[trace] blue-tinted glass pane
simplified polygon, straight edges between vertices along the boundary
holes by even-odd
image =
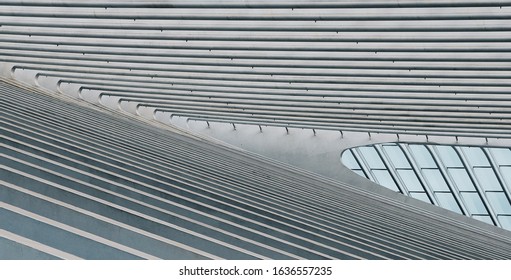
[[[511,151],[510,149],[502,148],[491,148],[491,153],[493,156],[498,165],[511,165]]]
[[[457,187],[460,191],[474,191],[475,189],[474,185],[465,169],[448,169],[448,172]]]
[[[395,145],[384,145],[383,148],[386,154],[392,163],[395,168],[408,168],[411,166],[410,165],[403,152],[399,146]]]
[[[438,191],[450,191],[442,175],[438,169],[423,169],[422,172],[429,185],[433,190]]]
[[[503,229],[511,230],[511,216],[499,216],[497,217]]]
[[[390,174],[387,170],[373,170],[373,173],[378,183],[383,186],[395,191],[399,191],[399,190],[395,183]]]
[[[455,199],[451,193],[435,193],[437,199],[442,207],[461,214],[462,213]]]
[[[417,199],[424,201],[424,202],[431,203],[430,199],[429,198],[426,193],[422,192],[410,192],[410,196]]]
[[[409,147],[415,160],[419,166],[419,167],[426,168],[436,168],[437,166],[427,148],[423,145],[409,145]]]
[[[473,166],[489,166],[489,162],[482,149],[477,147],[462,147],[462,149],[467,158],[470,165]]]
[[[511,187],[511,167],[507,167],[503,166],[505,167],[500,167],[501,174],[504,179],[505,183],[507,186],[507,188],[511,190],[510,185]]]
[[[450,146],[437,146],[436,148],[439,155],[443,163],[446,167],[463,167],[463,165],[458,155],[454,149]]]
[[[350,150],[346,150],[342,155],[342,163],[347,167],[351,169],[360,169],[360,167]]]
[[[486,214],[488,213],[478,193],[472,193],[462,192],[461,195],[465,205],[471,214]]]
[[[361,170],[351,170],[356,173],[360,176],[367,178],[367,177],[363,171]]]
[[[500,184],[493,169],[491,168],[474,168],[474,172],[482,188],[486,190],[497,191],[502,191]]]
[[[508,199],[504,193],[502,192],[487,192],[486,195],[490,205],[498,214],[511,214],[511,205]]]
[[[424,191],[424,190],[420,182],[417,177],[416,173],[412,170],[397,170],[397,172],[403,182],[405,187],[410,191]]]
[[[491,218],[487,215],[475,215],[471,217],[476,219],[492,225],[494,225],[494,224]]]
[[[374,147],[359,147],[358,150],[362,155],[369,166],[371,168],[382,169],[386,169],[386,168],[383,162]]]

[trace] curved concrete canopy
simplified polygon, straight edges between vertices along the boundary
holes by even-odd
[[[509,146],[511,142],[509,80],[510,75],[511,1],[155,1],[94,1],[46,0],[16,1],[0,2],[0,75],[107,107],[215,137],[255,153],[251,157],[269,156],[335,179],[349,186],[354,185],[364,193],[399,201],[440,216],[432,219],[447,219],[457,225],[445,232],[446,236],[456,235],[461,224],[463,237],[499,234],[497,245],[507,246],[507,233],[443,210],[380,189],[372,182],[360,180],[339,163],[340,152],[349,147],[382,142],[424,142],[497,146]],[[233,246],[219,246],[209,252],[193,249],[166,239],[167,245],[180,252],[172,257],[216,258],[220,252],[226,256],[266,257],[246,248],[235,248],[233,255],[225,252]],[[153,257],[145,252],[95,236],[94,240],[109,246],[103,255]],[[497,248],[495,254],[477,255],[481,252],[439,253],[438,258],[472,257],[495,258],[506,256]],[[38,213],[26,213],[7,202],[1,205],[5,215],[33,217]],[[10,173],[17,173],[19,181],[32,176],[21,171],[28,167],[11,162]],[[19,182],[3,182],[3,191],[16,193]],[[23,243],[24,238],[8,231],[2,237]],[[84,233],[76,230],[71,238],[85,238]],[[58,249],[51,248],[54,257],[63,255]],[[48,225],[63,229],[63,225],[48,221]],[[135,239],[147,241],[146,231]],[[334,249],[340,258],[348,251]],[[193,139],[215,142],[193,134]],[[289,251],[278,249],[280,253],[290,257]],[[231,232],[221,236],[230,241]],[[355,257],[372,257],[358,252]],[[261,249],[251,243],[250,248]]]
[[[353,185],[330,180],[321,176],[192,135],[184,131],[124,114],[10,82],[0,81],[0,253],[0,257],[10,258],[163,259],[331,259],[499,259],[511,257],[511,233],[495,227],[396,193],[371,183]]]
[[[52,1],[2,1],[0,15],[0,56],[4,72],[25,81],[151,117],[154,112],[165,112],[188,119],[289,127],[396,134],[410,134],[490,138],[510,138],[509,58],[511,2],[501,1]]]

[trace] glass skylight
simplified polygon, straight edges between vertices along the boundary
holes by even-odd
[[[415,144],[388,143],[369,146],[353,148],[344,152],[341,157],[342,162],[356,173],[392,190],[476,219],[507,229],[511,231],[511,150],[506,148],[489,148]]]

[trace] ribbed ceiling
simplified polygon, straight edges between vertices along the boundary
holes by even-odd
[[[62,83],[81,86],[83,95],[100,95],[103,100],[113,97],[144,109],[164,111],[193,119],[323,129],[416,134],[511,138],[510,110],[511,32],[511,1],[63,1],[1,1],[0,6],[0,60],[14,66],[15,71],[36,70],[39,79],[56,78]]]
[[[51,95],[0,80],[0,258],[84,258],[89,259],[174,258],[283,259],[509,259],[511,255],[511,236],[508,232],[423,203],[415,203],[384,189],[379,192],[329,180],[301,170],[177,131],[173,128],[163,129],[113,111],[105,111],[61,96]],[[5,238],[15,242],[15,251],[5,247]],[[26,252],[34,252],[40,254],[32,257]]]

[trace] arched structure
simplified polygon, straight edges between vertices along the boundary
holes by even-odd
[[[1,162],[1,204],[0,243],[6,258],[89,258],[509,258],[511,243],[509,232],[393,192],[360,177],[341,164],[340,155],[346,148],[387,142],[492,146],[511,146],[510,78],[511,1],[452,0],[448,1],[391,0],[345,1],[237,1],[231,0],[209,1],[127,1],[13,0],[0,2],[0,48]]]

